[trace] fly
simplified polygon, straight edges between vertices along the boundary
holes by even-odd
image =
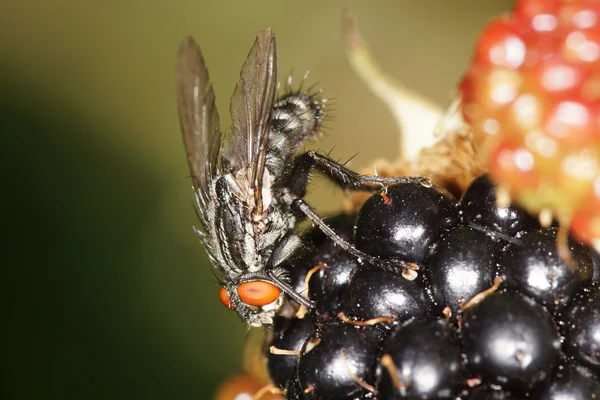
[[[244,321],[252,326],[269,325],[282,306],[286,296],[310,309],[314,305],[290,286],[288,274],[280,265],[301,245],[296,226],[300,219],[307,218],[347,252],[364,261],[381,265],[383,261],[359,251],[334,232],[303,200],[311,171],[314,167],[345,189],[373,191],[384,185],[407,179],[359,175],[324,155],[311,151],[295,156],[295,151],[304,141],[318,136],[324,111],[324,103],[308,92],[289,92],[277,100],[277,50],[274,35],[270,28],[259,33],[240,72],[240,77],[232,96],[230,106],[232,127],[221,132],[214,92],[200,47],[192,37],[185,38],[180,45],[177,66],[177,98],[180,124],[202,229],[196,231],[206,249],[212,265],[221,274],[222,286],[220,296],[222,301],[237,312]]]

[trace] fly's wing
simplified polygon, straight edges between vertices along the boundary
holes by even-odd
[[[179,119],[190,171],[193,177],[195,190],[201,203],[200,211],[204,223],[206,222],[203,213],[203,208],[209,200],[210,192],[210,185],[215,176],[218,167],[221,137],[219,130],[219,118],[215,103],[214,89],[209,80],[208,72],[199,46],[192,37],[186,37],[181,43],[178,54],[177,67],[177,96]]]
[[[248,167],[250,185],[254,192],[256,203],[262,207],[261,194],[263,176],[268,148],[269,122],[276,93],[277,73],[277,53],[274,35],[270,28],[259,32],[240,73],[240,78],[233,93],[230,106],[232,121],[232,129],[224,149],[224,154],[231,164],[239,168]]]

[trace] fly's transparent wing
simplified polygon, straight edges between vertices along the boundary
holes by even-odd
[[[217,171],[219,159],[221,136],[219,129],[219,118],[215,103],[214,89],[209,80],[208,72],[199,46],[192,37],[186,37],[181,43],[178,54],[177,67],[177,95],[179,119],[190,171],[194,180],[194,185],[200,201],[207,204],[210,194],[209,187]]]
[[[274,35],[270,28],[259,33],[240,73],[240,78],[232,95],[231,104],[232,129],[223,153],[229,160],[231,164],[241,168],[248,167],[251,173],[250,184],[254,192],[257,203],[262,205],[261,196],[262,180],[268,147],[268,136],[269,122],[276,94],[277,72],[277,53]]]

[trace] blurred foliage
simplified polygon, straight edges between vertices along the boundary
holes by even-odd
[[[247,329],[218,302],[216,282],[190,226],[197,221],[191,205],[190,182],[179,135],[174,98],[174,60],[179,41],[185,34],[193,34],[202,45],[216,89],[223,125],[228,125],[228,101],[240,68],[257,30],[271,25],[277,34],[282,75],[295,66],[298,79],[310,67],[312,82],[318,82],[337,103],[324,140],[314,145],[327,150],[335,146],[334,157],[347,158],[360,150],[352,165],[358,168],[377,156],[395,157],[397,138],[393,118],[352,73],[345,59],[340,23],[343,10],[350,6],[382,67],[407,85],[445,106],[449,103],[453,88],[468,60],[477,33],[489,17],[509,8],[510,1],[482,2],[475,0],[413,2],[407,1],[213,1],[102,1],[33,0],[0,3],[0,128],[3,136],[2,153],[5,290],[6,370],[2,398],[11,399],[188,399],[209,399],[219,381],[241,368],[241,345]],[[340,198],[330,184],[317,185],[309,200],[324,212],[334,210]]]

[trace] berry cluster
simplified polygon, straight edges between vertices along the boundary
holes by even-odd
[[[464,118],[471,124],[492,178],[507,188],[519,203],[532,212],[552,210],[562,223],[570,224],[575,235],[585,242],[600,249],[600,3],[592,0],[518,0],[510,14],[492,21],[480,36],[472,63],[461,85]]]
[[[265,344],[268,371],[273,384],[282,390],[286,399],[523,399],[600,399],[600,285],[600,264],[589,248],[573,237],[569,239],[570,262],[563,261],[556,250],[556,226],[540,227],[536,219],[514,205],[503,207],[497,206],[496,191],[486,175],[474,181],[458,203],[442,189],[427,183],[406,183],[392,186],[368,199],[354,220],[342,217],[332,224],[352,240],[359,249],[386,261],[386,267],[357,262],[325,238],[315,239],[317,250],[302,260],[294,260],[294,283],[299,288],[308,286],[307,296],[317,304],[315,310],[301,318],[278,316]]]

